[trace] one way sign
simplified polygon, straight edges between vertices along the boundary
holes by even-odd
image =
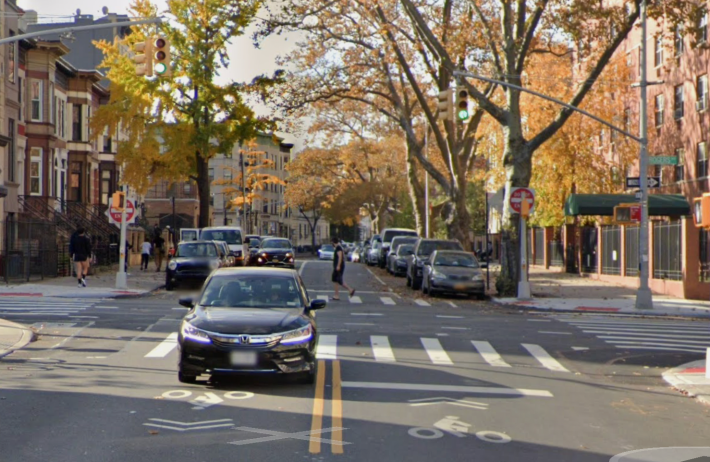
[[[640,188],[640,177],[626,177],[626,189]],[[656,188],[660,187],[661,183],[661,177],[651,177],[650,175],[647,179],[647,184],[649,188]]]

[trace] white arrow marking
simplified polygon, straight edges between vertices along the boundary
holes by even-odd
[[[429,398],[423,399],[409,400],[411,406],[421,406],[441,404],[449,404],[462,407],[474,408],[475,409],[486,410],[489,405],[485,403],[480,403],[471,401],[463,400],[457,400],[452,398],[442,397],[435,398]]]
[[[211,406],[222,403],[224,401],[214,393],[210,392],[206,392],[201,396],[196,397],[191,403],[197,406],[192,409],[205,409]]]

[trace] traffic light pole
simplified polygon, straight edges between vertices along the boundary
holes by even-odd
[[[124,190],[126,193],[126,199],[124,202],[124,206],[121,213],[120,234],[120,243],[119,248],[120,250],[119,267],[116,277],[116,289],[121,290],[127,289],[126,257],[127,259],[126,251],[127,217],[126,211],[127,207],[126,204],[128,200],[128,187],[124,185]]]

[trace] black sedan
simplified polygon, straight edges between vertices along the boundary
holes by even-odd
[[[187,241],[178,243],[175,255],[171,257],[166,269],[166,290],[172,290],[182,283],[187,282],[202,282],[215,270],[221,267],[224,263],[220,256],[220,253],[214,241]]]
[[[260,242],[259,250],[256,253],[253,264],[257,266],[277,266],[295,268],[295,253],[292,244],[288,239],[282,238],[266,238]]]
[[[199,375],[206,374],[216,375],[238,373],[298,374],[307,383],[314,383],[316,369],[315,350],[317,339],[317,329],[314,310],[326,307],[326,301],[318,299],[309,302],[308,296],[299,275],[293,271],[277,268],[262,268],[230,269],[224,268],[214,272],[206,283],[202,293],[197,301],[187,298],[180,299],[180,304],[191,309],[182,321],[178,338],[178,345],[180,354],[178,380],[187,383],[194,383]]]
[[[433,252],[424,265],[422,283],[422,292],[433,296],[440,292],[459,293],[467,295],[477,295],[479,299],[483,299],[485,295],[485,289],[483,277],[478,261],[473,253],[458,251],[437,250]]]

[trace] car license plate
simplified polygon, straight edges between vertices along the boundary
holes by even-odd
[[[256,352],[250,351],[245,351],[243,352],[239,351],[235,351],[231,353],[231,364],[234,366],[252,366],[256,365],[257,361],[257,356]]]
[[[276,257],[275,256],[272,260],[272,262],[278,262],[278,258]]]
[[[467,288],[467,284],[457,283],[459,284],[454,284],[453,288],[455,289],[453,290],[464,290]]]

